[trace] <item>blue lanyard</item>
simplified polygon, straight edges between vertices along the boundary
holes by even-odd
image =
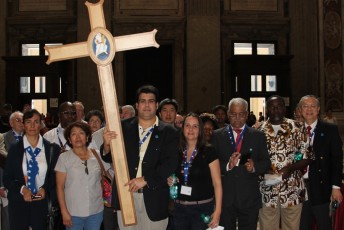
[[[63,144],[59,136],[59,130],[60,129],[56,128],[57,135],[61,149],[62,150],[63,149],[64,150],[67,143],[67,140],[65,144]]]
[[[187,148],[185,148],[184,151],[184,155],[183,168],[184,180],[184,184],[187,185],[189,172],[189,169],[192,165],[193,160],[197,154],[198,151],[197,148],[194,149],[191,156],[189,161],[187,161],[187,156],[188,156],[187,152]]]
[[[229,137],[230,142],[233,147],[234,151],[237,151],[237,148],[240,142],[242,141],[243,137],[243,136],[247,129],[246,126],[246,124],[244,128],[240,134],[239,138],[236,142],[235,140],[233,132],[235,132],[229,127],[231,126],[227,126],[227,130]]]
[[[142,139],[142,140],[139,141],[139,147],[141,147],[141,146],[146,140],[151,133],[152,133],[155,126],[153,126],[146,134]]]
[[[316,126],[311,134],[310,133],[309,140],[309,146],[312,147],[313,145],[312,140],[315,134]]]

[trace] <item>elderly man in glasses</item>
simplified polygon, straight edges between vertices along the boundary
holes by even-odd
[[[6,151],[8,152],[11,145],[15,143],[21,139],[22,137],[24,127],[23,124],[23,113],[22,113],[19,111],[14,111],[10,116],[9,123],[10,121],[11,130],[7,131],[9,132],[4,133],[4,139]]]
[[[9,150],[11,146],[12,145],[17,142],[22,138],[24,126],[23,125],[23,115],[20,111],[16,111],[11,114],[9,118],[9,122],[11,127],[11,129],[5,133],[4,133],[2,138],[0,138],[0,147],[1,145],[0,152],[1,156],[0,173],[0,195],[2,202],[3,205],[1,209],[1,229],[9,229],[8,209],[7,202],[8,204],[7,197],[7,191],[3,186],[2,181],[3,173],[3,169],[5,166],[5,159]]]
[[[67,126],[77,120],[76,112],[76,108],[74,104],[68,101],[63,103],[59,106],[58,115],[60,122],[58,126],[56,128],[52,129],[46,133],[45,133],[43,137],[52,143],[55,143],[59,145],[61,149],[61,152],[64,152],[70,149],[64,136],[64,131]]]
[[[312,229],[312,222],[316,224],[317,229],[332,229],[333,212],[336,210],[336,204],[343,202],[343,196],[341,190],[342,183],[343,157],[342,142],[337,125],[331,124],[319,119],[320,105],[319,99],[313,95],[306,95],[301,98],[299,102],[302,116],[304,120],[304,127],[307,138],[308,148],[314,152],[315,160],[311,163],[303,176],[305,182],[306,182],[309,199],[303,203],[301,218],[300,229],[305,230]]]

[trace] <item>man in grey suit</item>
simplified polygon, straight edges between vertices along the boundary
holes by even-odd
[[[15,143],[20,139],[23,134],[24,125],[23,124],[23,113],[22,113],[19,111],[14,111],[10,116],[9,121],[11,128],[11,130],[10,130],[5,133],[4,134],[4,139],[6,151],[8,152],[11,145]]]
[[[6,160],[7,152],[5,148],[4,139],[3,134],[0,133],[0,189],[1,209],[1,229],[4,230],[9,230],[9,223],[8,208],[7,191],[3,186],[3,182],[2,180],[3,176],[3,172]]]
[[[234,98],[229,103],[227,115],[231,124],[215,131],[213,136],[212,143],[218,152],[221,166],[223,190],[223,204],[220,225],[225,227],[226,230],[235,230],[237,220],[239,230],[257,230],[258,213],[262,205],[261,194],[259,190],[259,182],[258,176],[268,170],[271,164],[267,148],[265,135],[261,132],[245,125],[248,115],[248,105],[247,101],[241,98]]]
[[[9,120],[10,125],[12,129],[0,136],[0,196],[2,201],[1,218],[1,230],[9,230],[9,221],[7,201],[7,190],[3,186],[3,180],[2,182],[3,174],[3,170],[5,166],[7,154],[11,146],[18,141],[21,137],[23,133],[24,126],[23,125],[23,114],[19,111],[15,111],[10,115]]]

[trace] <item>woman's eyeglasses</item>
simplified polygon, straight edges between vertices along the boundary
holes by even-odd
[[[88,176],[89,173],[87,165],[87,160],[81,164],[85,165],[85,172]]]

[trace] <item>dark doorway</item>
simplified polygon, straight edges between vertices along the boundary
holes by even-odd
[[[158,88],[160,95],[160,100],[168,97],[171,98],[173,90],[172,88],[173,84],[172,51],[172,45],[162,45],[158,48],[147,48],[129,51],[125,52],[125,67],[126,97],[126,104],[133,104],[136,102],[135,98],[136,90],[141,86],[147,84],[151,84]]]
[[[22,110],[24,104],[34,105],[38,101],[42,102],[41,106],[34,108],[38,109],[42,113],[48,113],[55,118],[55,122],[58,123],[57,112],[59,103],[63,102],[72,97],[74,90],[74,81],[72,72],[73,68],[73,62],[69,61],[64,61],[53,63],[49,65],[46,64],[47,57],[43,56],[22,56],[18,57],[6,57],[2,58],[6,61],[6,103],[12,104],[14,110]]]
[[[250,111],[254,111],[256,116],[260,112],[265,111],[265,99],[273,95],[279,95],[285,98],[287,109],[286,115],[290,116],[292,109],[289,103],[290,99],[290,78],[289,74],[290,70],[289,63],[292,57],[293,56],[281,55],[263,55],[259,56],[243,55],[237,55],[230,59],[230,68],[231,72],[230,76],[231,86],[230,97],[241,97],[245,99],[249,102],[249,107]]]

